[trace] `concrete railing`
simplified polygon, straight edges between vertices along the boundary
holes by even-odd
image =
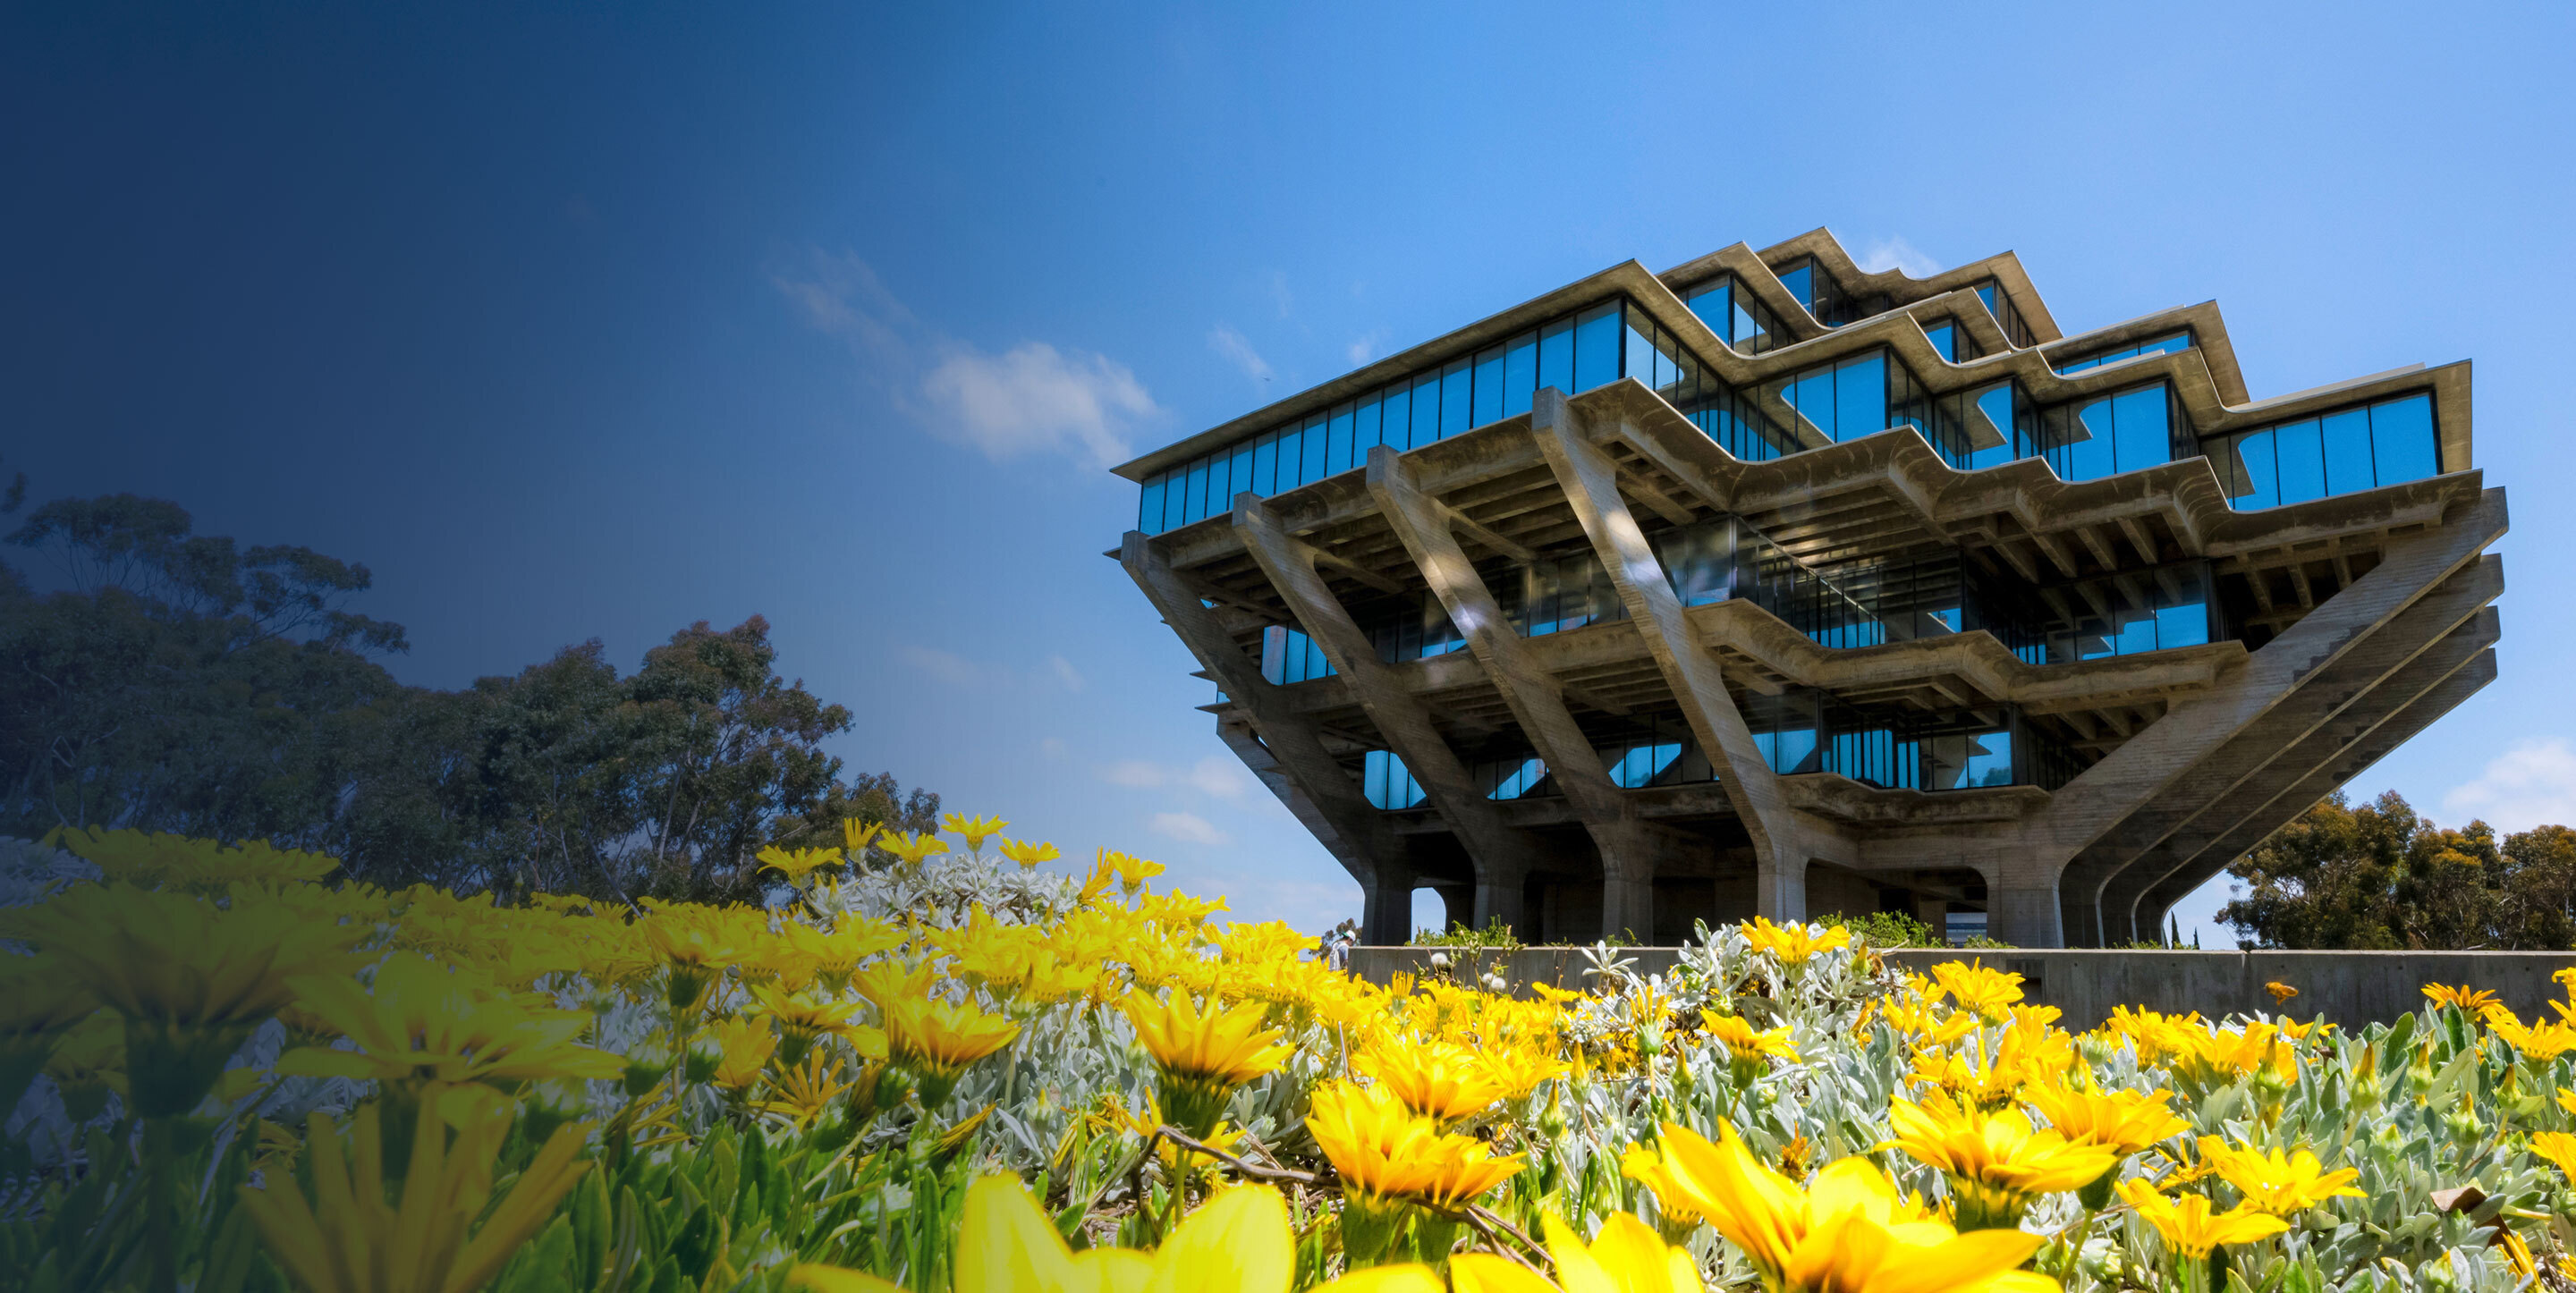
[[[1991,950],[1906,949],[1881,953],[1893,964],[1921,971],[1940,961],[1974,961],[2023,975],[2027,1000],[2061,1009],[2063,1027],[2081,1031],[2103,1022],[2115,1006],[2145,1007],[2172,1013],[2197,1012],[2207,1019],[2263,1011],[2305,1018],[2320,1015],[2352,1029],[2421,1008],[2425,983],[2441,983],[2488,989],[2525,1020],[2554,1016],[2547,1003],[2569,998],[2550,975],[2576,964],[2576,953],[2472,952]],[[1518,991],[1533,983],[1583,989],[1588,962],[1581,949],[1552,947],[1493,953],[1418,947],[1359,947],[1350,954],[1353,973],[1382,984],[1398,971],[1424,973],[1432,953],[1447,950],[1461,982],[1497,972]],[[1667,973],[1678,960],[1679,948],[1622,948],[1640,974]],[[2276,1005],[2265,985],[2284,982],[2300,993],[2285,1006]]]

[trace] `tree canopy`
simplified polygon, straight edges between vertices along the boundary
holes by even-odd
[[[779,675],[767,621],[756,615],[727,630],[700,621],[678,631],[622,676],[597,639],[568,647],[545,661],[453,691],[402,685],[376,658],[407,649],[405,628],[349,609],[373,584],[369,569],[300,547],[238,547],[231,538],[195,535],[190,513],[170,501],[121,496],[51,501],[31,511],[5,542],[52,559],[67,586],[40,593],[18,566],[0,561],[0,833],[36,835],[58,826],[134,827],[230,840],[258,838],[337,855],[354,878],[387,885],[429,882],[461,891],[577,891],[613,898],[743,896],[756,890],[754,854],[771,843],[835,843],[848,816],[917,831],[936,827],[938,796],[901,787],[890,773],[850,775],[823,744],[853,726],[852,712]],[[25,494],[22,476],[1,501],[13,512]]]
[[[2230,866],[2240,893],[2217,914],[2251,944],[2279,948],[2567,950],[2576,945],[2576,830],[2549,824],[2498,839],[2482,820],[2453,830],[2420,816],[2393,790],[2357,807],[2338,791]]]

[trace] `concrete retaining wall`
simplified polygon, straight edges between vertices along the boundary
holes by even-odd
[[[2063,1010],[2062,1025],[2078,1031],[2100,1024],[2115,1006],[2147,1007],[2172,1013],[2197,1012],[2206,1018],[2261,1011],[2325,1017],[2352,1029],[2421,1008],[2427,982],[2491,989],[2522,1018],[2555,1017],[2547,1003],[2569,998],[2550,975],[2576,964],[2576,953],[2454,952],[2000,950],[1982,951],[1902,950],[1883,953],[1891,963],[1922,971],[1940,961],[1983,960],[1985,964],[2023,975],[2027,999]],[[1531,948],[1509,953],[1452,953],[1453,972],[1465,977],[1497,970],[1517,988],[1535,982],[1580,990],[1588,963],[1578,948]],[[1351,969],[1371,982],[1384,983],[1397,971],[1426,971],[1433,948],[1363,946],[1352,950]],[[1667,973],[1679,958],[1676,948],[1632,948],[1621,951],[1641,974]],[[2282,982],[2300,990],[2287,1007],[2276,1006],[2264,985]]]

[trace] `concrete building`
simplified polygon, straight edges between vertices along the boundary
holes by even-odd
[[[1217,733],[1362,884],[1365,943],[1404,942],[1416,888],[1436,889],[1454,920],[1510,923],[1526,941],[1681,940],[1700,921],[1902,909],[1941,927],[1958,914],[2023,947],[2102,946],[2157,934],[2175,900],[2492,679],[2506,501],[2471,464],[2469,365],[2416,366],[2259,401],[2248,397],[2218,309],[2205,302],[2066,337],[2010,252],[1923,279],[1862,269],[1822,230],[1758,251],[1740,244],[1659,274],[1625,263],[1118,467],[1141,488],[1140,521],[1115,554],[1214,684]]]

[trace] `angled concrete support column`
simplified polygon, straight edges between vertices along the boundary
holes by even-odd
[[[1778,781],[1728,692],[1719,663],[1691,631],[1679,601],[1636,520],[1619,494],[1617,466],[1578,422],[1580,416],[1562,392],[1549,388],[1537,392],[1530,431],[1623,601],[1631,622],[1664,676],[1700,746],[1718,770],[1720,783],[1750,838],[1756,858],[1759,913],[1776,920],[1804,919],[1806,867],[1822,832],[1787,805]]]
[[[2106,946],[2146,935],[2136,923],[2137,900],[2207,846],[2261,812],[2320,768],[2329,767],[2500,638],[2500,614],[2488,605],[2349,703],[2328,722],[2281,748],[2266,765],[2211,801],[2202,812],[2139,855],[2103,886],[2101,903]]]
[[[1527,871],[1501,865],[1477,865],[1475,872],[1473,903],[1473,926],[1481,930],[1498,923],[1506,927],[1525,931],[1529,929],[1525,909],[1525,888],[1528,877]]]
[[[2294,683],[2264,712],[2203,748],[2200,760],[2085,846],[2068,866],[2062,887],[2073,923],[2079,914],[2085,925],[2068,929],[2071,942],[2092,947],[2113,936],[2107,928],[2097,933],[2091,923],[2109,882],[2134,867],[2155,845],[2203,818],[2234,789],[2259,775],[2439,642],[2503,592],[2502,558],[2491,553],[2441,580],[2437,586],[2385,621],[2366,625],[2352,646]],[[2306,622],[2348,615],[2339,597],[2327,599]],[[2190,724],[2194,716],[2181,705],[2163,721]],[[2266,646],[2249,664],[2256,663],[2278,643]]]
[[[1318,572],[1314,549],[1282,528],[1258,496],[1247,492],[1234,500],[1233,524],[1247,551],[1348,686],[1393,751],[1424,790],[1426,799],[1466,848],[1481,878],[1488,867],[1515,877],[1527,875],[1539,852],[1526,835],[1504,822],[1498,806],[1475,787],[1466,766],[1433,726],[1427,704],[1398,680]]]
[[[2151,927],[2163,923],[2174,904],[2312,806],[2317,801],[2372,765],[2494,680],[2497,674],[2496,655],[2490,647],[2408,704],[2331,763],[2292,786],[2268,805],[2213,841],[2158,882],[2137,901],[2142,923]]]
[[[1120,562],[1165,621],[1249,719],[1249,730],[1234,730],[1221,723],[1220,732],[1255,775],[1263,780],[1301,820],[1323,823],[1316,835],[1365,889],[1397,849],[1383,819],[1340,764],[1322,745],[1320,731],[1311,718],[1297,712],[1226,632],[1195,590],[1174,570],[1148,535],[1132,530],[1121,539]]]
[[[1382,862],[1371,877],[1363,882],[1364,904],[1360,942],[1372,946],[1399,946],[1408,943],[1412,936],[1412,902],[1417,877],[1408,859],[1397,857]]]
[[[1650,904],[1655,855],[1675,845],[1668,832],[1638,821],[1628,800],[1607,775],[1596,749],[1573,717],[1560,683],[1535,660],[1457,541],[1451,509],[1417,489],[1409,465],[1391,448],[1380,446],[1369,451],[1366,479],[1383,515],[1485,671],[1594,842],[1606,874],[1642,877]],[[1494,889],[1517,893],[1520,879],[1497,873]],[[1479,913],[1484,911],[1481,871]]]

